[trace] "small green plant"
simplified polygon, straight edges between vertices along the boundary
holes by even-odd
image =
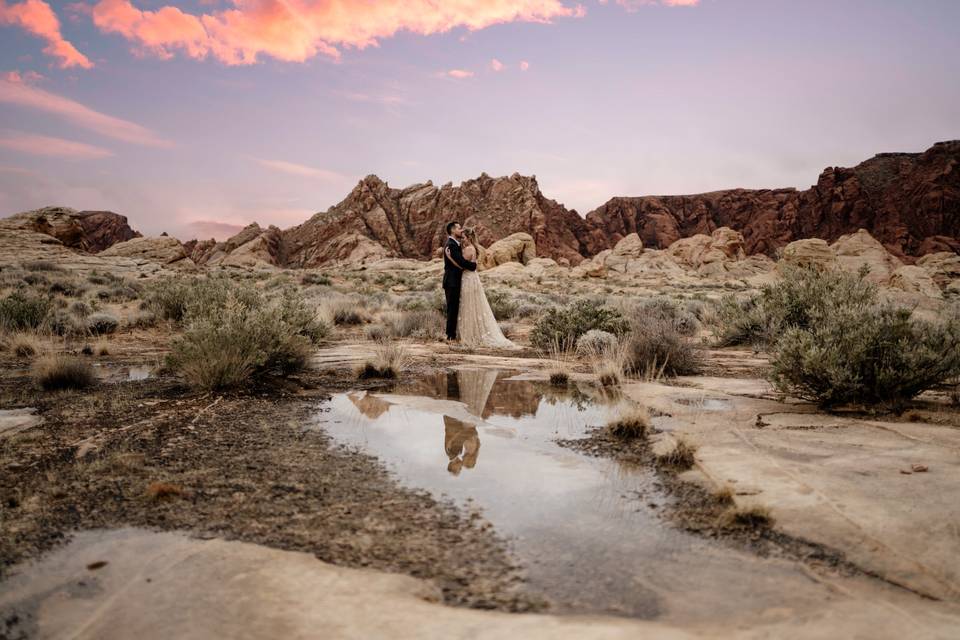
[[[485,294],[496,319],[500,321],[511,319],[516,315],[518,308],[518,304],[514,299],[512,295],[507,291],[495,289],[486,289]]]
[[[41,326],[49,313],[53,308],[52,301],[47,297],[26,294],[21,292],[15,292],[0,301],[0,330],[13,331],[35,329]]]
[[[568,306],[559,308],[550,308],[535,324],[530,334],[530,339],[533,346],[542,351],[548,351],[555,342],[573,346],[581,336],[591,330],[602,330],[619,336],[628,330],[628,323],[618,311],[605,307],[602,303],[587,299],[581,299]]]

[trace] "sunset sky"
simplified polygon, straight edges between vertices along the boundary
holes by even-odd
[[[191,0],[105,0],[91,3],[0,0],[0,216],[48,205],[117,211],[144,233],[223,239],[250,221],[288,227],[342,200],[359,178],[373,172],[396,188],[431,179],[436,184],[488,175],[535,174],[545,195],[585,214],[614,195],[679,194],[735,187],[809,187],[826,165],[850,166],[881,151],[922,151],[936,141],[960,138],[960,2],[953,0],[567,0]]]

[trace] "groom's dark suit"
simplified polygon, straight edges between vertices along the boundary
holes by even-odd
[[[448,237],[444,249],[444,267],[443,288],[446,296],[447,310],[446,334],[448,339],[452,340],[456,339],[462,276],[464,270],[476,271],[477,263],[464,259],[461,246],[453,237]]]

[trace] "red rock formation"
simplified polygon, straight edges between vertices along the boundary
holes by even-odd
[[[778,248],[795,239],[821,238],[831,242],[843,235],[864,228],[897,256],[915,256],[938,250],[958,250],[960,243],[960,141],[938,143],[923,153],[883,153],[852,168],[828,168],[822,172],[816,185],[804,191],[791,189],[759,190],[736,189],[688,196],[653,196],[613,199],[587,215],[589,230],[583,241],[584,250],[591,254],[610,247],[627,234],[637,232],[647,247],[664,248],[680,238],[726,226],[743,233],[747,253],[763,253],[773,256]]]
[[[126,241],[142,235],[129,227],[126,217],[112,212],[104,211],[77,211],[70,208],[53,206],[16,214],[6,219],[5,223],[16,228],[27,229],[52,236],[68,247],[89,252],[99,252],[117,243]]]

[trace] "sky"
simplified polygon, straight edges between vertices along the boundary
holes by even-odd
[[[112,0],[69,2],[0,0],[0,216],[51,205],[121,212],[144,234],[224,239],[251,221],[288,228],[341,201],[362,177],[374,173],[395,188],[431,180],[437,185],[488,175],[536,175],[543,194],[585,214],[614,196],[697,193],[726,188],[809,187],[826,166],[851,166],[882,151],[923,151],[937,141],[960,138],[960,2],[953,0],[195,0]]]

